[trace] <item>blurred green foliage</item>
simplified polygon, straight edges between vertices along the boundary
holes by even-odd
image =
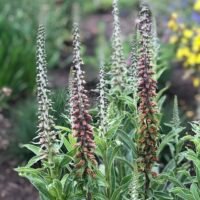
[[[29,155],[31,154],[24,149],[25,148],[20,148],[20,145],[24,144],[29,141],[33,139],[36,135],[37,126],[37,117],[36,112],[37,114],[37,108],[35,99],[29,99],[18,104],[12,114],[13,128],[13,141],[10,146],[9,151],[11,155],[17,155],[23,158],[31,156]]]
[[[0,3],[0,50],[0,87],[6,86],[12,88],[14,96],[18,96],[20,92],[28,91],[32,91],[34,87],[35,83],[35,49],[36,33],[39,21],[43,21],[43,23],[46,18],[47,40],[47,48],[49,64],[51,66],[55,65],[59,57],[59,49],[61,48],[64,38],[67,37],[66,34],[65,27],[67,23],[67,17],[64,17],[64,7],[60,6],[56,6],[54,1],[48,1],[36,0],[32,1],[22,0],[15,1],[11,0],[1,0]]]
[[[12,97],[18,97],[20,92],[32,92],[35,84],[35,49],[36,33],[38,25],[41,21],[46,23],[47,37],[47,55],[50,67],[58,66],[58,61],[64,40],[70,38],[71,33],[70,26],[70,22],[72,19],[72,7],[75,2],[79,3],[81,8],[81,14],[86,15],[97,10],[111,9],[112,5],[112,0],[94,0],[86,2],[81,0],[73,1],[69,0],[65,1],[61,1],[47,0],[36,0],[32,1],[22,0],[15,1],[11,0],[1,0],[0,3],[0,56],[0,88],[5,86],[11,88],[13,92]],[[122,6],[127,8],[135,4],[136,1],[129,1],[121,0],[120,3]]]
[[[77,0],[76,2],[77,2],[81,5],[81,9],[85,14],[93,12],[97,10],[110,10],[112,7],[112,0],[83,0],[85,1],[81,0]],[[126,0],[120,0],[119,2],[121,7],[128,9],[126,8],[130,8],[136,4],[138,2],[135,0],[128,1]],[[71,0],[67,0],[69,1]]]

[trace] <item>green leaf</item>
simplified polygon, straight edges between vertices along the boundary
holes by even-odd
[[[109,138],[113,138],[115,135],[120,126],[122,121],[124,117],[125,116],[121,116],[121,117],[116,118],[118,119],[113,120],[111,124],[109,124],[108,130],[106,134],[107,137]]]
[[[197,184],[193,183],[190,188],[190,190],[195,200],[200,200],[200,188],[198,188]]]
[[[171,131],[163,137],[161,142],[158,148],[157,152],[157,156],[161,155],[160,154],[166,146],[173,142],[174,144],[175,140],[175,137],[185,128],[180,127],[179,128],[175,128],[177,129]]]
[[[185,188],[181,187],[183,188],[179,187],[175,187],[177,188],[174,188],[170,191],[173,193],[184,200],[195,200],[193,197],[193,196],[189,190]]]
[[[56,189],[53,184],[51,184],[47,186],[47,189],[51,196],[55,197],[56,200],[57,198],[57,193]]]
[[[67,165],[72,161],[74,160],[73,157],[66,155],[62,156],[62,157],[61,161],[60,166],[63,167]]]
[[[95,200],[108,200],[108,198],[104,195],[100,193],[95,193],[93,196]]]
[[[46,189],[46,184],[42,178],[30,176],[27,176],[27,177],[30,181],[35,187],[39,192],[40,193],[50,200],[55,200],[55,198],[53,198],[53,196],[49,193],[47,187]]]
[[[70,133],[71,131],[72,130],[66,127],[60,126],[55,126],[56,129],[64,131]]]
[[[62,189],[62,185],[61,183],[58,179],[54,179],[52,184],[51,184],[47,186],[49,193],[53,196],[57,198],[55,199],[63,199],[62,196],[63,196],[62,193],[63,193]]]
[[[200,161],[198,157],[194,151],[192,150],[190,150],[188,149],[185,155],[186,158],[194,163],[195,167],[195,169],[198,181],[200,184]]]
[[[75,136],[74,138],[72,134],[68,134],[68,138],[71,145],[75,145],[76,144],[76,140]]]
[[[171,195],[168,193],[170,192],[166,192],[156,191],[154,192],[154,196],[160,200],[173,200],[173,196],[172,198]]]
[[[179,187],[184,188],[184,185],[176,178],[174,177],[176,176],[172,176],[167,174],[162,174],[161,173],[160,178],[162,178],[166,179],[166,182],[168,180],[169,181],[174,184],[174,185]]]
[[[120,146],[115,146],[113,150],[112,147],[108,148],[107,154],[106,155],[108,163],[108,167],[110,170],[114,162],[116,154],[117,154],[120,148]]]
[[[69,176],[69,174],[66,174],[62,177],[61,182],[63,189],[64,187],[64,186]]]
[[[113,193],[110,200],[121,200],[121,197],[120,197],[123,193],[127,192],[127,189],[130,183],[130,181],[127,182],[122,185],[118,187],[117,188]]]
[[[136,149],[135,145],[133,141],[128,135],[127,133],[121,132],[118,136],[122,142],[126,145],[127,145],[127,147],[131,149],[134,156],[135,154],[136,156]]]
[[[74,149],[74,145],[69,142],[65,137],[62,137],[65,148],[69,151],[72,151]]]
[[[36,169],[28,167],[17,167],[19,168],[15,168],[15,172],[16,170],[19,174],[20,175],[26,177],[27,175],[38,176],[42,170],[43,169]]]
[[[26,148],[31,151],[36,155],[39,155],[40,151],[40,147],[30,144],[24,144],[26,145],[22,145],[20,146]]]
[[[127,161],[129,160],[126,160],[123,158],[117,156],[115,159],[125,164],[130,167],[131,170],[134,170],[133,166],[131,165],[132,164]]]
[[[42,156],[35,156],[31,158],[28,162],[26,166],[26,167],[30,167],[42,159]]]

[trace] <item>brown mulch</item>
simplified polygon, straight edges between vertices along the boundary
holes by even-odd
[[[37,191],[36,191],[28,181],[23,178],[19,177],[17,173],[14,170],[14,168],[18,165],[16,161],[9,161],[11,162],[7,162],[0,165],[0,200],[39,200]]]
[[[9,159],[8,147],[10,143],[12,137],[10,133],[10,130],[12,127],[10,120],[7,118],[0,112],[0,165],[0,200],[38,200],[38,193],[28,181],[18,175],[14,170],[19,164],[16,157],[16,159]]]

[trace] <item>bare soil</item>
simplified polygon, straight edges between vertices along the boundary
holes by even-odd
[[[17,165],[17,162],[16,161],[12,161],[2,164],[1,163],[0,170],[0,199],[3,200],[39,200],[37,191],[33,188],[31,184],[23,178],[19,177],[17,173],[13,170]]]

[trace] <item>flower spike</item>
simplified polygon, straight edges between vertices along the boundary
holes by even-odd
[[[114,17],[113,28],[114,28],[113,33],[112,40],[113,38],[112,45],[113,52],[112,57],[112,75],[113,77],[111,82],[111,86],[117,90],[120,90],[124,88],[125,79],[127,71],[126,73],[125,59],[124,58],[122,45],[121,38],[121,33],[119,17],[118,0],[113,0],[113,19]]]
[[[84,72],[82,70],[83,61],[82,61],[80,53],[80,39],[78,25],[77,23],[74,23],[73,40],[74,53],[73,54],[73,67],[72,67],[74,78],[72,84],[72,95],[71,99],[72,105],[72,122],[73,126],[72,128],[74,137],[78,138],[76,146],[78,147],[78,152],[76,156],[77,160],[76,164],[76,168],[82,170],[82,175],[89,175],[93,176],[95,175],[92,168],[92,165],[96,165],[96,161],[94,153],[95,147],[93,132],[92,128],[90,124],[92,119],[88,111],[89,106],[89,102],[87,94],[87,90],[85,88]]]
[[[99,99],[99,107],[100,113],[99,111],[100,117],[100,130],[101,136],[103,136],[104,137],[107,130],[107,110],[106,112],[107,106],[106,89],[105,71],[105,65],[103,59],[101,59],[100,67],[99,80],[99,94],[100,92]]]
[[[52,103],[49,97],[50,93],[50,90],[48,89],[47,70],[46,54],[45,49],[45,33],[44,28],[41,24],[38,29],[37,44],[37,73],[36,78],[37,86],[37,90],[38,112],[38,136],[35,138],[39,138],[39,143],[41,147],[41,151],[44,156],[45,157],[52,156],[53,146],[56,140],[56,135],[54,120],[53,116],[51,114],[53,110],[52,105]]]
[[[153,64],[152,39],[153,35],[152,26],[152,14],[148,6],[144,4],[142,4],[139,16],[138,30],[140,35],[140,44],[139,42],[140,47],[139,51],[138,70],[139,81],[138,85],[140,102],[139,100],[140,129],[138,149],[139,159],[140,157],[139,164],[139,169],[145,173],[146,177],[146,188],[148,188],[148,175],[151,171],[152,166],[157,159],[156,156],[157,145],[158,131],[157,108],[157,104],[155,101],[156,96],[157,82],[153,78],[154,71],[153,70]]]

